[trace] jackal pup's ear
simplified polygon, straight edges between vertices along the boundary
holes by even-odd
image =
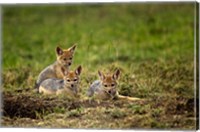
[[[63,75],[67,75],[68,71],[66,70],[62,67],[61,66],[61,70]]]
[[[98,74],[101,80],[104,80],[105,76],[101,71],[98,71]]]
[[[81,74],[82,69],[81,64],[80,67],[79,65],[75,71],[76,74],[79,75]]]
[[[62,55],[63,54],[63,50],[59,47],[57,45],[56,50],[57,55]]]
[[[73,45],[73,46],[68,49],[68,51],[70,51],[71,53],[75,53],[74,52],[76,48],[76,44]]]
[[[120,70],[118,68],[114,73],[112,77],[113,77],[113,79],[117,80],[118,79],[120,74]]]

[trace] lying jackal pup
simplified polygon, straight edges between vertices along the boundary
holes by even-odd
[[[39,93],[48,94],[57,94],[55,95],[63,94],[63,93],[67,95],[67,96],[76,97],[78,93],[79,89],[78,87],[80,80],[80,76],[82,69],[82,67],[80,66],[74,71],[67,71],[62,68],[62,71],[64,75],[63,79],[59,79],[53,78],[47,79],[42,82],[39,88]]]
[[[55,78],[62,79],[63,77],[63,75],[61,70],[63,67],[67,71],[72,63],[73,56],[76,46],[77,45],[74,45],[68,49],[64,50],[59,47],[56,48],[57,61],[47,67],[40,73],[36,82],[36,84],[35,88],[39,88],[40,84],[45,80],[49,78]]]
[[[88,90],[88,95],[89,97],[94,96],[96,99],[101,100],[106,100],[115,99],[113,98],[117,99],[121,99],[133,101],[138,100],[140,100],[140,98],[136,98],[120,95],[119,94],[117,90],[117,81],[119,77],[120,73],[120,70],[117,70],[113,73],[115,74],[110,74],[104,75],[102,72],[98,71],[98,75],[99,73],[100,80],[97,80],[93,82]]]

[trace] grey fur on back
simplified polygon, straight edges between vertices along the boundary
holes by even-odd
[[[61,79],[52,78],[44,80],[41,84],[41,86],[49,90],[54,91],[58,90],[59,89],[63,89],[64,87],[64,80]]]
[[[41,83],[45,80],[49,78],[49,74],[50,75],[52,76],[53,74],[55,78],[56,77],[55,70],[54,72],[53,66],[56,62],[52,64],[47,67],[43,70],[42,71],[39,75],[35,85],[35,89],[36,87],[38,89]]]
[[[100,91],[102,86],[102,85],[100,80],[97,80],[93,82],[90,86],[88,90],[87,96],[88,95],[90,97],[94,95],[94,93]]]

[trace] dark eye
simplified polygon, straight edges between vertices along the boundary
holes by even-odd
[[[71,58],[68,59],[72,60],[72,56]]]
[[[74,79],[74,81],[77,81],[77,79]]]
[[[103,85],[106,87],[107,87],[107,85]]]
[[[64,58],[63,60],[66,61],[68,59]]]
[[[71,80],[67,79],[68,82],[71,82],[69,81]]]
[[[112,87],[116,85],[115,84],[111,84]]]

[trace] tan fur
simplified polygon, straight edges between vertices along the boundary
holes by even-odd
[[[55,64],[57,65],[53,65],[53,70],[55,71],[56,75],[56,76],[51,77],[53,76],[49,77],[49,78],[53,78],[54,77],[60,79],[62,79],[64,76],[61,69],[64,68],[65,70],[69,70],[69,66],[67,67],[66,65],[66,67],[59,64]]]
[[[72,91],[66,88],[64,89],[59,89],[55,91],[49,90],[41,86],[39,88],[39,93],[41,93],[45,95],[55,95],[66,94],[68,96],[74,97],[75,95]]]
[[[95,99],[100,100],[111,100],[112,98],[107,94],[103,92],[98,92],[98,94],[95,94],[94,97]]]
[[[69,89],[65,89],[67,88],[63,89],[60,89],[56,91],[56,95],[64,94],[70,97],[74,97],[73,98],[77,97],[76,94],[75,94]]]
[[[42,93],[46,95],[55,94],[57,92],[55,91],[48,90],[41,86],[39,88],[39,93]]]

